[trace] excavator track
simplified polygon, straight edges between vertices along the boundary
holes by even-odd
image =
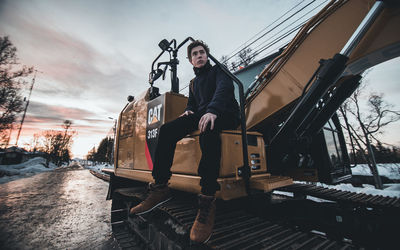
[[[195,244],[189,240],[189,233],[197,212],[196,205],[196,195],[176,192],[172,200],[144,215],[131,217],[128,216],[129,208],[140,202],[145,197],[144,187],[140,188],[126,188],[116,190],[113,197],[112,212],[112,226],[115,237],[122,249],[252,249],[359,249],[361,248],[347,241],[331,239],[319,232],[306,229],[283,221],[279,221],[261,216],[256,210],[252,211],[253,204],[251,200],[245,199],[227,202],[219,201],[217,205],[217,212],[213,234],[208,242],[203,245]],[[262,208],[261,204],[258,209]]]
[[[391,249],[400,243],[396,234],[396,229],[400,223],[400,199],[396,197],[386,197],[379,195],[369,195],[318,186],[311,184],[296,183],[276,190],[290,193],[286,195],[272,193],[255,195],[254,197],[240,199],[233,201],[218,201],[217,208],[216,222],[212,236],[206,245],[196,245],[189,241],[189,233],[197,212],[196,207],[197,201],[195,195],[176,191],[173,199],[147,214],[140,216],[129,217],[129,208],[141,202],[147,196],[145,187],[123,188],[114,191],[111,213],[111,222],[114,236],[121,249],[276,249]],[[315,202],[305,199],[309,196],[320,198],[321,202]]]
[[[290,192],[298,196],[311,196],[319,198],[326,200],[333,201],[343,204],[346,204],[354,206],[362,206],[374,208],[400,208],[400,198],[396,197],[387,197],[380,195],[371,195],[347,191],[343,191],[332,188],[327,188],[318,186],[311,184],[296,183],[289,186],[286,186],[278,189],[279,191]]]

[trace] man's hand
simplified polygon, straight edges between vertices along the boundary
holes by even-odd
[[[211,131],[214,127],[214,122],[217,117],[215,114],[209,113],[205,113],[201,118],[199,122],[198,129],[199,127],[200,133],[201,133],[205,131],[207,126],[210,121],[211,123],[210,129]]]
[[[189,110],[185,111],[182,115],[181,113],[180,117],[185,116],[189,116],[187,115],[195,113]]]

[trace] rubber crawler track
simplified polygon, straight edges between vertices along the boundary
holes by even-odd
[[[346,191],[342,191],[331,188],[326,188],[318,186],[311,184],[305,184],[295,183],[295,184],[278,189],[278,190],[283,191],[295,193],[302,195],[307,195],[316,197],[327,200],[334,201],[339,203],[343,203],[355,205],[360,205],[369,207],[384,208],[400,208],[400,198],[394,197],[387,197],[379,195],[369,195]]]
[[[337,241],[330,239],[323,235],[291,225],[274,221],[254,215],[245,210],[240,206],[220,202],[218,206],[215,226],[212,237],[206,245],[196,245],[191,242],[188,236],[197,211],[195,205],[197,203],[195,195],[179,193],[175,198],[146,215],[129,218],[128,214],[129,208],[143,200],[146,195],[145,188],[118,189],[113,199],[111,219],[114,236],[122,249],[364,249],[349,242]],[[297,183],[280,189],[280,191],[291,192],[300,197],[311,196],[334,202],[345,207],[360,207],[376,208],[380,211],[388,209],[392,211],[400,211],[400,198],[386,197],[378,195],[369,195],[321,187],[315,185]],[[97,172],[96,176],[104,180],[108,178],[101,178]]]
[[[345,242],[336,241],[309,231],[303,231],[296,227],[273,222],[267,219],[259,217],[250,213],[237,204],[222,202],[217,204],[217,212],[213,234],[206,245],[195,244],[189,240],[189,232],[196,215],[196,196],[188,194],[182,194],[174,195],[175,198],[149,213],[145,215],[129,218],[128,213],[130,207],[138,203],[143,197],[143,189],[131,188],[117,190],[113,199],[112,212],[112,224],[115,237],[122,249],[360,249],[353,245]]]

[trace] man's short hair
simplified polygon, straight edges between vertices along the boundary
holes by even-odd
[[[187,55],[190,62],[191,62],[192,57],[191,54],[192,49],[198,46],[202,46],[205,50],[208,57],[209,55],[209,49],[208,45],[201,40],[196,40],[194,41],[190,44],[188,45],[187,50]]]

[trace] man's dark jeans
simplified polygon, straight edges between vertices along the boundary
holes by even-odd
[[[201,192],[205,195],[214,195],[216,191],[220,189],[217,179],[219,175],[221,152],[221,143],[220,132],[224,129],[236,129],[239,124],[238,118],[230,117],[217,117],[214,124],[214,129],[210,131],[210,123],[209,123],[205,132],[201,133],[199,138],[202,155],[198,168],[198,173],[201,178],[200,184],[201,186]],[[166,184],[171,176],[171,168],[177,142],[192,132],[198,129],[198,125],[200,118],[194,114],[183,116],[176,119],[161,126],[160,131],[157,148],[156,147],[154,164],[152,174],[155,180],[156,184]]]

